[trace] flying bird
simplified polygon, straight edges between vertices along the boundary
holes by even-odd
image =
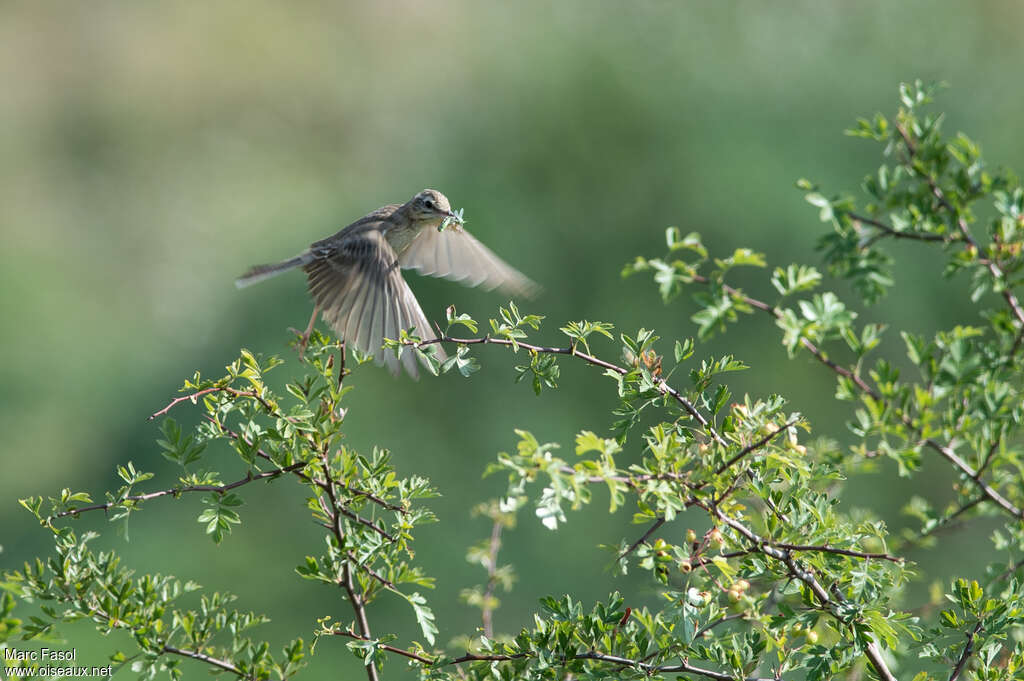
[[[276,264],[256,265],[236,280],[236,287],[245,287],[294,268],[302,268],[307,275],[309,290],[316,304],[306,335],[307,339],[319,309],[324,320],[346,344],[368,354],[397,374],[402,364],[413,378],[419,377],[413,353],[404,348],[400,359],[382,347],[385,338],[398,339],[402,329],[411,329],[425,341],[435,336],[419,303],[403,277],[401,269],[414,269],[425,275],[440,277],[489,290],[497,288],[510,295],[531,296],[539,287],[493,253],[464,229],[461,216],[452,211],[448,198],[436,190],[426,189],[402,205],[392,204],[377,209],[329,237],[316,242],[299,255]],[[447,357],[438,343],[434,350],[442,361]]]

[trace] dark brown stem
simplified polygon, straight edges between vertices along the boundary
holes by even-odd
[[[789,551],[829,553],[865,559],[873,559],[884,560],[900,564],[905,564],[905,558],[884,553],[875,553],[863,552],[833,547],[826,545],[802,545],[783,543],[773,543],[772,545]]]
[[[621,560],[627,557],[632,553],[666,522],[665,517],[658,517],[645,533],[624,551],[619,555],[618,560]]]
[[[948,681],[957,681],[974,651],[974,640],[978,633],[983,629],[982,622],[979,621],[971,632],[966,635],[967,637],[963,651],[954,668]]]
[[[367,527],[392,543],[398,541],[395,537],[375,523],[360,516],[346,509],[343,505],[337,504],[335,507],[338,513]]]
[[[879,231],[879,236],[888,236],[893,238],[926,241],[936,241],[941,242],[946,240],[945,236],[928,233],[900,231],[879,220],[851,212],[845,214],[852,220],[876,227]]]

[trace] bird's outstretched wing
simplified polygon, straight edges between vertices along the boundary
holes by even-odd
[[[370,229],[349,229],[343,238],[325,240],[313,245],[310,250],[313,260],[302,267],[307,273],[310,293],[323,312],[323,318],[342,339],[362,352],[373,355],[379,364],[386,364],[393,373],[399,373],[400,361],[391,350],[381,348],[384,338],[399,338],[400,330],[415,327],[415,334],[427,340],[435,336],[419,304],[401,274],[396,255],[379,230]],[[414,352],[407,347],[401,354],[401,363],[413,378],[418,376]],[[434,350],[442,360],[446,356],[438,344]]]
[[[471,286],[481,286],[489,290],[496,288],[513,295],[532,297],[539,291],[539,286],[505,262],[460,226],[449,226],[442,231],[432,228],[423,228],[400,258],[400,267],[417,270],[422,274],[444,278]]]

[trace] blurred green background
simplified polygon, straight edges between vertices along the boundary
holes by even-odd
[[[113,466],[127,461],[160,474],[153,487],[173,485],[173,472],[156,451],[157,426],[146,421],[196,369],[214,375],[244,347],[289,355],[287,327],[305,325],[310,309],[301,275],[293,273],[240,292],[231,283],[248,265],[287,257],[381,204],[403,201],[425,186],[445,191],[481,240],[546,288],[525,310],[548,316],[543,342],[563,342],[557,327],[574,318],[602,319],[627,332],[653,325],[664,339],[693,335],[689,301],[663,307],[649,280],[619,278],[620,267],[637,254],[659,255],[668,224],[702,232],[714,252],[746,246],[765,252],[771,265],[818,261],[812,247],[823,227],[792,183],[805,175],[832,191],[851,190],[879,163],[877,146],[841,135],[857,116],[894,110],[897,83],[917,77],[951,83],[939,101],[950,131],[963,130],[981,142],[990,164],[1024,167],[1021,127],[1024,5],[1012,2],[710,3],[576,1],[557,2],[304,3],[10,2],[0,4],[0,300],[2,311],[0,525],[3,569],[49,551],[47,533],[34,526],[15,499],[70,487],[101,496],[118,485]],[[478,613],[456,601],[460,588],[485,580],[462,556],[489,528],[467,509],[502,490],[502,479],[480,476],[497,451],[514,447],[516,426],[567,448],[580,428],[607,432],[614,394],[609,381],[585,366],[563,362],[562,388],[535,398],[527,385],[512,385],[514,357],[496,348],[479,348],[483,371],[469,381],[453,375],[413,382],[368,365],[355,371],[347,425],[352,447],[389,447],[401,473],[429,475],[444,496],[431,503],[441,520],[418,536],[418,560],[439,582],[431,597],[445,642],[478,626]],[[317,615],[349,616],[338,594],[298,579],[291,569],[322,546],[295,485],[282,483],[245,489],[244,525],[216,550],[196,523],[199,498],[151,503],[130,525],[128,544],[108,529],[102,540],[140,569],[168,572],[242,595],[241,608],[267,612],[275,621],[265,629],[275,646],[312,630]],[[569,592],[590,601],[617,587],[635,604],[652,593],[642,574],[610,581],[599,544],[640,535],[625,511],[609,522],[601,500],[553,534],[524,511],[501,556],[514,562],[522,579],[495,618],[499,631],[515,632],[544,594]],[[733,352],[754,367],[731,382],[739,395],[781,392],[814,420],[816,433],[846,441],[846,407],[831,403],[833,379],[804,356],[788,362],[770,322],[752,318],[742,330],[699,347],[698,356]],[[941,264],[926,252],[905,249],[894,294],[863,316],[925,333],[976,317],[961,288],[937,281]],[[949,486],[946,467],[928,458],[924,474],[907,484],[886,467],[849,485],[847,507],[872,507],[896,528],[907,523],[897,512],[912,490],[940,502]],[[409,274],[428,317],[439,318],[448,303],[481,319],[495,314],[499,296]],[[408,606],[391,600],[369,613],[376,629],[419,638]],[[340,640],[319,646],[310,679],[358,671]],[[90,665],[121,641],[99,641],[84,628],[71,630]],[[989,548],[982,532],[952,535],[963,555]],[[226,448],[215,454],[228,478],[240,469]],[[769,297],[767,274],[743,283]],[[98,515],[74,523],[78,529],[105,525]],[[614,360],[618,346],[608,343],[597,352]],[[964,568],[952,559],[936,575]],[[635,438],[624,456],[640,456]]]

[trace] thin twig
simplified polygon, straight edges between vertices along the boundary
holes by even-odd
[[[362,517],[355,513],[347,509],[341,504],[336,504],[335,507],[340,514],[365,526],[372,530],[392,543],[396,542],[397,538],[385,530],[375,523]]]
[[[250,675],[244,674],[239,668],[228,662],[208,655],[198,651],[182,649],[166,645],[161,648],[163,653],[178,655],[203,662],[219,669],[233,673],[239,677],[245,679],[250,679],[255,678]]]
[[[771,545],[787,550],[801,552],[810,552],[829,553],[865,559],[874,559],[890,561],[901,565],[905,563],[905,559],[901,557],[885,553],[871,553],[833,547],[827,545],[804,545],[781,543],[776,542]]]
[[[723,624],[733,620],[746,618],[743,612],[725,616],[709,623],[695,631],[693,638],[696,641],[704,634]]]
[[[618,556],[618,560],[621,560],[627,557],[643,543],[666,522],[665,518],[663,516],[659,516],[643,535]]]
[[[500,539],[503,526],[499,520],[495,520],[492,525],[486,569],[488,574],[488,582],[483,598],[483,605],[481,611],[481,616],[484,635],[490,640],[494,635],[493,626],[493,609],[489,604],[493,597],[497,583],[497,556],[501,544]]]
[[[305,462],[299,462],[288,466],[255,474],[250,471],[247,476],[231,483],[220,485],[194,485],[167,489],[145,494],[127,496],[118,500],[102,504],[98,504],[64,511],[49,517],[49,520],[70,516],[76,517],[83,513],[98,510],[108,510],[114,507],[122,505],[126,502],[138,502],[168,496],[178,496],[185,493],[200,492],[209,492],[223,494],[231,490],[258,480],[275,478],[285,473],[292,472],[307,465]]]
[[[517,341],[487,336],[472,338],[457,338],[445,335],[438,338],[405,343],[417,348],[425,345],[441,343],[451,343],[464,345],[485,344],[519,347],[541,354],[557,354],[577,357],[592,365],[612,371],[620,375],[626,375],[630,373],[628,369],[606,361],[585,352],[580,351],[577,346],[569,347],[545,347]],[[710,423],[687,398],[661,378],[655,378],[657,391],[672,398],[677,402],[720,444],[726,445],[727,443]]]
[[[189,401],[193,404],[197,403],[198,398],[204,395],[216,392],[225,392],[235,397],[248,397],[257,400],[270,415],[279,415],[276,409],[257,393],[250,391],[243,391],[225,386],[202,389],[193,393],[173,399],[168,405],[149,416],[147,420],[153,420],[158,417],[166,414],[174,407],[178,404],[184,401]]]
[[[396,589],[395,585],[364,563],[360,563],[357,557],[350,551],[346,551],[346,555],[351,563],[367,573],[381,584],[387,588],[394,590]]]
[[[919,542],[927,537],[940,531],[951,527],[950,523],[955,519],[972,508],[987,500],[988,496],[982,495],[961,506],[955,511],[936,522],[936,524],[927,530],[922,532],[917,536],[907,541],[907,543],[912,544]]]
[[[781,427],[765,436],[760,440],[747,446],[723,464],[715,471],[715,475],[720,475],[748,454],[761,448],[777,436],[782,433],[795,426],[799,419],[795,419],[792,421],[788,422]]]
[[[854,221],[870,225],[879,229],[881,236],[888,236],[899,239],[905,239],[925,241],[947,241],[946,237],[942,235],[928,233],[916,232],[900,231],[885,223],[873,218],[847,211],[846,215]]]

